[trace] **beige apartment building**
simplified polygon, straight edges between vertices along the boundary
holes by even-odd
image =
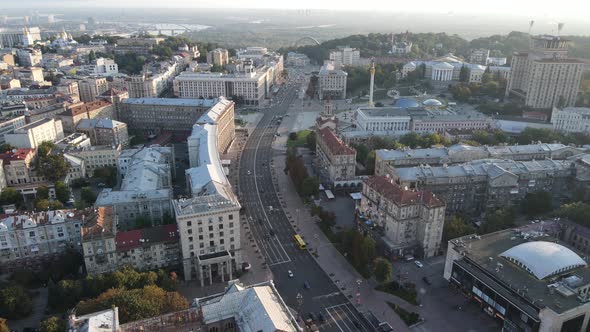
[[[445,203],[429,191],[408,190],[395,183],[389,178],[381,176],[372,176],[364,181],[360,206],[360,213],[383,229],[388,242],[390,254],[400,257],[410,254],[422,253],[425,258],[441,254],[441,245],[445,213]]]
[[[127,124],[117,121],[109,119],[81,119],[76,128],[77,132],[86,134],[90,139],[91,145],[107,145],[116,146],[121,145],[125,147],[129,145],[129,138]]]
[[[78,147],[69,147],[63,150],[64,153],[83,159],[85,162],[86,173],[90,176],[92,176],[95,169],[107,167],[117,167],[117,160],[121,152],[121,145],[114,146],[110,145],[106,145],[102,146]]]
[[[529,52],[518,52],[513,55],[511,64],[512,70],[506,88],[506,96],[511,94],[523,99],[527,107],[542,109],[550,109],[554,107],[561,107],[574,106],[576,100],[585,62],[568,57],[568,48],[571,41],[558,36],[543,35],[531,38],[531,47]]]
[[[136,269],[141,271],[172,267],[176,267],[180,265],[180,250],[178,230],[176,224],[170,224],[136,230],[121,232],[117,232],[115,237],[117,258],[116,265],[120,268],[127,266],[131,266]]]
[[[86,270],[89,275],[95,275],[115,271],[117,268],[117,263],[116,242],[115,238],[117,231],[116,229],[117,219],[116,215],[111,207],[97,207],[92,214],[85,219],[81,229],[81,242]]]
[[[4,135],[6,143],[18,148],[29,148],[36,149],[42,142],[47,141],[54,142],[64,138],[64,132],[62,126],[62,120],[56,119],[45,118],[15,129],[13,133],[9,133]]]
[[[356,151],[343,142],[328,126],[319,130],[316,136],[316,154],[317,165],[320,175],[320,181],[336,188],[340,188],[343,184],[355,179],[356,159]]]
[[[218,66],[223,66],[229,63],[229,53],[227,49],[217,48],[207,53],[207,62],[210,64]]]
[[[108,90],[108,83],[106,78],[86,78],[83,80],[78,81],[78,87],[80,100],[84,102],[91,102],[95,100],[97,96],[101,95],[103,93]]]
[[[327,97],[334,98],[342,99],[346,99],[347,73],[344,71],[339,69],[332,63],[328,62],[322,66],[319,72],[318,79],[319,88],[318,92],[320,101]]]
[[[66,111],[59,114],[56,117],[62,120],[64,133],[74,133],[80,121],[84,119],[113,119],[115,114],[113,104],[104,100],[95,100],[93,101],[69,107]]]

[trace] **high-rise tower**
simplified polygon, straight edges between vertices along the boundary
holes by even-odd
[[[370,84],[369,103],[369,107],[374,107],[373,97],[374,87],[374,82],[375,68],[374,61],[371,62],[370,73]]]

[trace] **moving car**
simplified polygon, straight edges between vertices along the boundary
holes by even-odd
[[[424,267],[423,266],[423,265],[420,261],[416,260],[415,263],[416,266],[420,268]]]
[[[294,276],[293,272],[290,270],[288,270],[288,276],[291,278],[295,277]]]

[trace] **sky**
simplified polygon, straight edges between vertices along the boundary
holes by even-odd
[[[127,0],[123,1],[117,0],[1,0],[3,7],[18,8],[39,6],[46,8],[73,7],[87,7],[120,8],[123,3],[125,7],[148,7],[157,8],[161,7],[206,8],[262,8],[285,9],[312,9],[367,10],[417,12],[466,14],[467,13],[489,13],[520,16],[561,19],[565,20],[572,18],[578,19],[587,17],[590,7],[590,0],[495,0],[491,1],[481,0],[449,0],[445,1],[437,0],[400,1],[392,0],[373,0],[365,2],[356,0],[220,0]]]

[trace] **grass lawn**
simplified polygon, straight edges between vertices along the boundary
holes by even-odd
[[[413,312],[409,312],[402,308],[397,305],[390,302],[386,302],[400,317],[405,323],[406,325],[410,326],[419,322],[420,317],[418,313]]]
[[[398,297],[414,305],[417,305],[417,293],[415,288],[409,287],[401,287],[395,280],[390,282],[379,285],[375,288],[376,290],[388,293]]]
[[[307,136],[313,131],[309,130],[303,130],[298,132],[297,133],[297,138],[298,139],[294,140],[289,139],[287,142],[287,147],[302,147],[306,146],[306,142]]]

